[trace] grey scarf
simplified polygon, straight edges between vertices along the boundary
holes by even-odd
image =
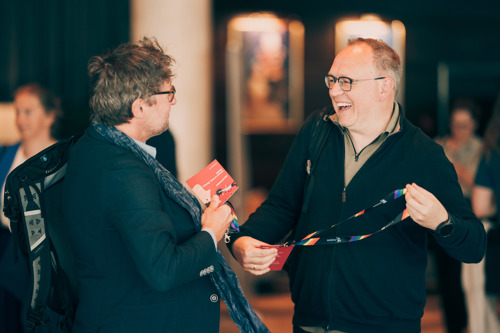
[[[191,215],[197,231],[201,230],[201,221],[202,209],[197,199],[167,170],[154,158],[137,145],[132,139],[114,127],[110,127],[94,122],[93,125],[96,131],[111,143],[129,150],[145,162],[156,176],[167,195],[178,204],[187,210]],[[210,274],[211,281],[213,282],[225,303],[233,320],[236,324],[241,332],[250,333],[271,333],[253,310],[242,292],[238,279],[220,252],[218,250],[217,253],[221,269]]]

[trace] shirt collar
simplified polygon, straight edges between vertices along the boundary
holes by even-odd
[[[133,138],[131,138],[135,143],[147,153],[149,154],[154,158],[156,158],[157,151],[155,147],[148,145],[145,143],[137,140]]]
[[[400,111],[398,103],[394,102],[393,112],[390,120],[385,130],[384,129],[384,133],[391,134],[397,131],[398,129]]]

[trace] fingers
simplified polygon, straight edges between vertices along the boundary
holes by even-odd
[[[408,212],[413,221],[425,227],[433,229],[442,221],[443,221],[447,218],[448,214],[446,210],[435,196],[428,191],[414,183],[406,185],[407,192],[405,196]]]
[[[225,231],[229,226],[232,220],[231,209],[228,205],[223,205],[219,207],[220,201],[219,197],[216,195],[214,195],[211,200],[210,204],[204,212],[201,218],[201,223],[203,227],[210,228],[214,233],[217,241],[220,241],[224,235]]]
[[[247,271],[255,275],[261,275],[266,273],[270,271],[269,266],[273,263],[276,258],[277,251],[278,250],[274,249],[272,250],[276,250],[276,253],[266,255],[262,254],[262,255],[257,254],[255,257],[249,258],[248,262],[243,264],[242,267]],[[271,249],[260,249],[260,253]]]
[[[220,199],[219,196],[215,195],[213,196],[212,197],[210,203],[209,208],[216,208],[218,207],[220,203]]]
[[[413,212],[414,213],[421,211],[424,209],[424,205],[422,202],[422,194],[416,184],[407,184],[406,187],[407,191],[405,196],[407,205],[407,208],[410,214]]]
[[[208,209],[212,210],[218,214],[222,214],[218,216],[220,217],[224,217],[225,221],[231,218],[232,221],[231,214],[231,207],[227,205],[220,205],[220,200],[219,196],[215,195],[214,195],[211,200]]]
[[[412,185],[408,184],[406,187],[407,190],[406,197],[407,204],[410,204],[414,209],[418,210],[422,210],[430,206],[438,201],[433,194],[429,192],[423,188],[414,183]]]
[[[253,248],[248,252],[247,257],[242,266],[246,269],[255,269],[254,266],[259,266],[259,268],[266,268],[275,260],[277,253],[277,248],[264,249],[256,247],[258,248]]]
[[[431,193],[418,185],[414,183],[410,184],[407,184],[406,189],[407,187],[407,192],[410,192],[414,197],[420,201],[425,200],[431,200],[435,199],[435,196]]]
[[[249,269],[244,267],[244,269],[254,275],[262,275],[270,271],[269,264],[267,265],[258,266],[260,265],[254,265]]]
[[[255,275],[260,275],[270,271],[269,266],[275,261],[277,254],[277,250],[275,247],[271,247],[270,245],[247,236],[244,236],[235,241],[232,248],[235,257],[244,269]],[[260,247],[265,245],[265,248]]]

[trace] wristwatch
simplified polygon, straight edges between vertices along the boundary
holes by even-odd
[[[439,224],[435,231],[439,236],[443,237],[447,237],[454,231],[454,227],[455,227],[453,222],[448,215],[448,219],[443,222]]]

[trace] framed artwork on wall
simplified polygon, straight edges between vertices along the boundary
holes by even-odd
[[[237,210],[244,211],[244,198],[254,185],[252,181],[256,170],[260,169],[262,162],[252,152],[258,151],[262,155],[264,150],[262,146],[256,147],[263,137],[274,142],[296,133],[303,122],[304,92],[304,27],[301,21],[279,17],[270,13],[256,13],[248,15],[240,15],[233,18],[228,22],[227,29],[226,60],[226,120],[228,163],[228,169],[238,183],[240,189],[231,200]],[[267,161],[268,168],[279,155],[275,152],[273,161]]]
[[[240,126],[242,134],[269,133],[289,133],[297,130],[303,119],[303,109],[304,27],[299,21],[280,18],[272,14],[260,13],[247,16],[234,17],[228,24],[227,57],[228,113],[235,113],[239,114],[239,120],[234,117],[237,123],[231,121],[231,126]]]

